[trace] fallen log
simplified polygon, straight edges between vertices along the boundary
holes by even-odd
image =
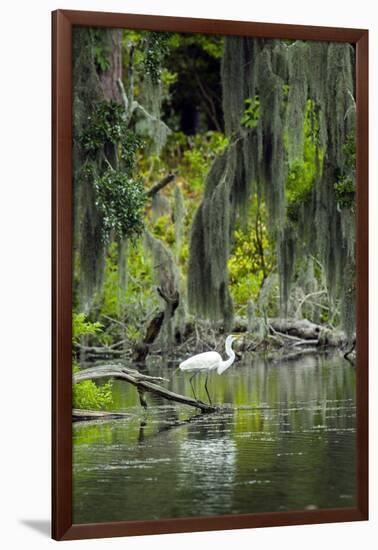
[[[102,365],[85,369],[73,375],[73,385],[85,380],[102,378],[107,377],[123,380],[135,386],[138,390],[142,406],[146,408],[147,404],[144,398],[144,394],[149,392],[162,397],[165,399],[183,404],[199,409],[204,413],[215,412],[217,408],[209,404],[196,399],[173,392],[155,383],[156,382],[168,381],[164,378],[146,375],[134,369],[130,369],[119,365]]]
[[[248,333],[248,339],[261,334],[261,326],[264,325],[271,336],[278,337],[276,340],[286,346],[290,340],[293,346],[310,345],[332,348],[343,348],[351,344],[343,331],[314,323],[306,319],[260,318],[255,318],[248,324],[247,318],[242,316],[236,316],[231,332],[242,333]],[[130,358],[135,365],[144,365],[147,357],[151,352],[159,355],[160,351],[153,348],[159,334],[164,321],[173,316],[179,303],[179,295],[167,296],[158,288],[159,293],[167,303],[165,310],[158,312],[148,325],[143,340],[133,345],[125,340],[105,347],[93,346],[76,346],[85,351],[89,360],[97,358],[115,360],[121,356]],[[224,334],[222,324],[212,328],[210,324],[188,321],[181,334],[180,354],[184,350],[194,352],[207,351],[214,348],[219,342],[223,347]],[[120,344],[126,344],[130,349],[119,349]],[[173,355],[179,348],[172,350]],[[203,346],[198,346],[200,339]],[[194,337],[194,344],[191,342]]]
[[[317,340],[319,346],[338,347],[344,346],[347,340],[346,336],[342,331],[330,328],[311,322],[306,319],[298,319],[270,318],[266,320],[267,326],[272,334],[276,334],[284,338],[300,341],[310,341],[313,345]],[[247,319],[243,317],[236,317],[233,329],[236,332],[248,332]],[[258,332],[260,325],[265,320],[256,318],[252,324],[250,332]]]

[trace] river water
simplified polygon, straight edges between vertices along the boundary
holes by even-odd
[[[147,394],[149,406],[146,412],[141,409],[135,387],[121,381],[113,382],[114,403],[111,409],[128,412],[127,418],[107,421],[80,422],[74,424],[73,479],[73,495],[74,523],[102,522],[278,511],[355,506],[356,491],[355,464],[355,368],[340,356],[312,355],[295,360],[269,361],[248,357],[237,363],[221,376],[211,372],[208,386],[214,402],[222,405],[220,412],[203,415],[184,405],[170,404],[163,399]],[[166,386],[176,392],[191,395],[188,374],[156,366],[149,373],[172,379]],[[195,388],[201,400],[207,400],[203,387],[205,374],[195,378]]]

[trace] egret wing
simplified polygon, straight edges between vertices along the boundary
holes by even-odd
[[[221,356],[215,351],[211,351],[198,354],[191,357],[182,362],[179,366],[180,370],[211,370],[217,368],[222,360]]]

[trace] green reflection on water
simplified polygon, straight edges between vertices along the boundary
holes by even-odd
[[[288,510],[309,508],[355,506],[355,369],[340,357],[312,356],[285,363],[250,362],[247,358],[221,376],[212,373],[209,388],[214,402],[224,405],[221,412],[203,416],[184,406],[171,405],[161,398],[148,395],[149,409],[142,412],[135,388],[122,382],[114,382],[114,409],[127,411],[127,419],[75,424],[74,429],[74,519],[76,523]],[[155,366],[151,371],[172,379],[166,386],[182,394],[191,395],[188,375]],[[195,380],[196,394],[205,401],[204,378],[199,376]]]

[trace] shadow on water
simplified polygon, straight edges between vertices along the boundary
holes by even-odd
[[[122,382],[114,382],[113,390],[115,409],[130,412],[130,418],[103,422],[78,423],[74,427],[74,523],[256,512],[351,506],[355,505],[355,369],[340,356],[307,356],[299,360],[274,363],[244,360],[222,375],[212,374],[208,385],[214,402],[220,405],[220,410],[210,414],[196,414],[188,407],[170,403],[157,396],[148,395],[149,409],[145,412],[140,409],[136,389]],[[167,386],[178,393],[191,395],[188,376],[178,371],[172,377],[172,370],[156,365],[150,371],[171,379]],[[195,382],[195,392],[205,402],[204,377],[198,376]]]

